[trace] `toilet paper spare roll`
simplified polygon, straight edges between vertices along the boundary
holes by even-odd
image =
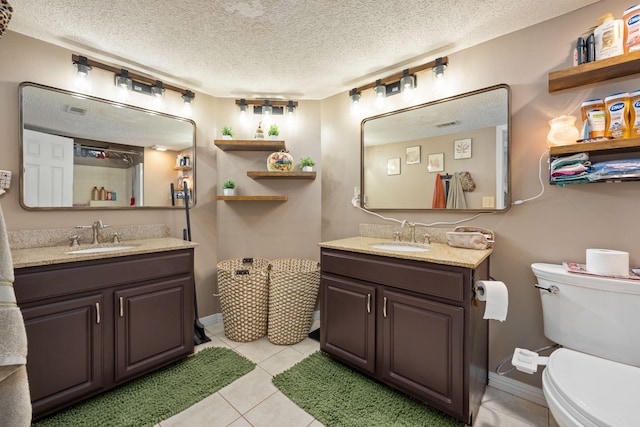
[[[476,281],[476,295],[479,301],[486,301],[483,319],[493,319],[505,322],[508,308],[508,291],[506,285],[500,281],[482,281]]]
[[[586,269],[589,273],[607,276],[622,276],[627,277],[629,274],[629,253],[621,251],[605,249],[586,249]]]

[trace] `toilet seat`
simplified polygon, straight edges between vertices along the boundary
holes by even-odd
[[[637,406],[640,393],[640,368],[604,359],[567,349],[561,348],[552,353],[543,374],[543,390],[551,411],[559,423],[575,426],[601,427],[605,426],[618,427],[626,427],[636,425],[640,422],[640,417]]]

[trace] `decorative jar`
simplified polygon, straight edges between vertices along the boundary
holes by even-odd
[[[563,116],[565,115],[554,118],[548,122],[551,128],[547,136],[547,146],[554,146],[574,144],[579,138],[579,132],[575,125],[576,117],[574,116]]]
[[[288,152],[284,151],[276,152],[270,154],[267,160],[267,171],[281,171],[286,172],[294,170],[294,159]]]

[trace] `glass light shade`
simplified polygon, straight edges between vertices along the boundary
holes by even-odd
[[[408,75],[401,77],[400,83],[402,90],[402,91],[411,90],[414,88],[414,80],[413,76]]]
[[[74,65],[78,74],[82,76],[87,76],[89,72],[90,70],[91,72],[92,67],[88,65],[80,63],[75,63]]]
[[[294,115],[295,107],[292,101],[289,101],[286,107],[286,109],[287,115],[291,116]]]
[[[165,90],[163,87],[162,82],[157,80],[156,85],[155,85],[151,87],[151,93],[156,97],[162,97]]]
[[[126,75],[116,75],[115,78],[115,85],[122,88],[131,89],[132,87],[132,80]]]
[[[182,95],[182,99],[183,98],[185,104],[191,104],[194,98],[194,96],[192,92],[188,90]]]
[[[376,81],[376,85],[374,88],[374,92],[376,95],[376,97],[382,98],[386,97],[386,86],[381,83],[381,79]]]
[[[548,122],[551,128],[547,136],[547,144],[549,147],[554,146],[574,144],[579,138],[579,132],[575,125],[576,117],[574,116],[563,116],[565,115],[554,118]]]
[[[265,115],[272,115],[273,111],[273,110],[272,106],[268,105],[264,105],[262,108],[262,114]]]
[[[358,104],[360,100],[361,96],[361,94],[357,92],[352,92],[350,96],[353,104]]]

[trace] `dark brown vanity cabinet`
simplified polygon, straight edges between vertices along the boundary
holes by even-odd
[[[488,278],[488,259],[475,269],[349,252],[324,248],[322,252],[321,303],[321,349],[340,360],[407,394],[468,424],[472,424],[473,418],[478,409],[487,381],[487,321],[482,319],[481,308],[473,303],[473,282]]]
[[[16,296],[24,317],[28,343],[27,367],[34,417],[36,419],[106,390],[193,353],[194,340],[193,325],[193,248],[165,252],[16,269],[15,288]]]

